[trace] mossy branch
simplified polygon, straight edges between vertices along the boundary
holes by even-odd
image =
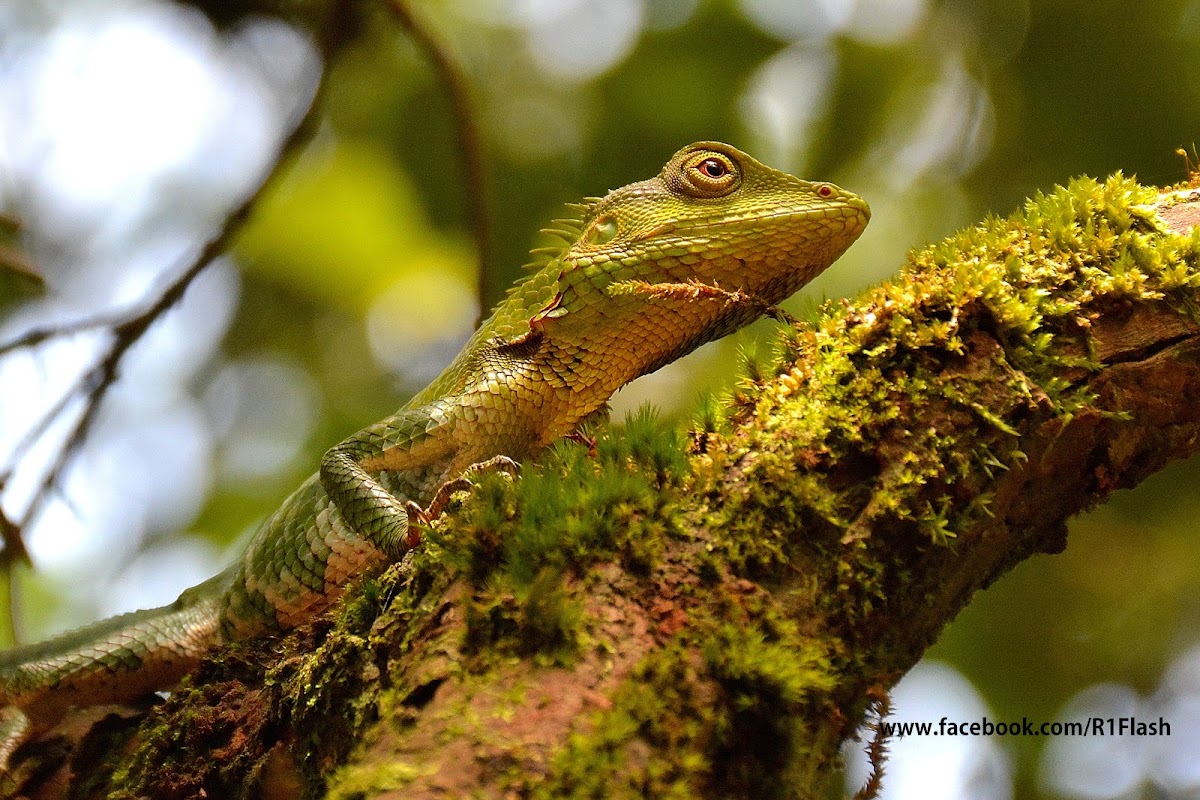
[[[284,639],[219,654],[144,722],[110,722],[107,755],[70,766],[123,796],[229,796],[283,786],[332,797],[828,797],[840,782],[838,747],[974,595],[1028,555],[1064,548],[1067,518],[1200,446],[1200,192],[1190,188],[1155,191],[1118,176],[1101,183],[1085,179],[1035,200],[1008,220],[992,220],[913,256],[894,281],[828,311],[816,328],[790,329],[780,364],[739,387],[730,410],[705,415],[685,457],[679,438],[641,416],[618,436],[600,437],[595,458],[578,445],[563,445],[513,484],[490,478],[430,532],[415,557],[349,595],[337,614]],[[114,785],[104,776],[106,762],[124,764]]]

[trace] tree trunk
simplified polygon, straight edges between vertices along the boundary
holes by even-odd
[[[180,690],[151,710],[90,709],[23,751],[15,773],[31,796],[72,796],[227,797],[828,797],[840,785],[839,747],[973,595],[1030,554],[1063,550],[1067,518],[1200,447],[1200,231],[1200,193],[1189,187],[1160,192],[1118,177],[1101,184],[1085,179],[913,256],[894,282],[827,311],[815,328],[789,329],[779,364],[744,381],[726,409],[707,410],[686,445],[644,418],[631,421],[622,435],[602,437],[596,455],[573,443],[557,448],[513,484],[491,476],[432,528],[412,558],[351,592],[333,615],[279,639],[256,641],[214,654]]]

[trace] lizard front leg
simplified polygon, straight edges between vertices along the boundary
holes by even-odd
[[[437,477],[448,471],[455,450],[449,416],[443,404],[433,404],[403,411],[363,430],[327,451],[320,466],[320,479],[322,487],[348,526],[395,561],[401,559],[420,538],[414,534],[411,510],[420,508],[412,498],[397,498],[374,477],[383,470],[402,472],[425,468]]]

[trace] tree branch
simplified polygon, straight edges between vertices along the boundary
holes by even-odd
[[[600,442],[594,460],[580,447],[562,446],[513,486],[490,478],[434,529],[409,560],[350,594],[334,615],[273,642],[253,643],[216,656],[147,719],[114,721],[108,732],[120,792],[168,797],[307,785],[310,791],[412,798],[453,796],[826,797],[839,786],[839,747],[925,650],[969,599],[1031,553],[1061,551],[1069,517],[1200,447],[1200,191],[1156,191],[1117,177],[1101,185],[1087,179],[1035,201],[1009,220],[993,220],[914,256],[895,281],[829,311],[816,328],[789,328],[784,357],[772,377],[740,386],[726,420],[704,420],[686,465],[675,442],[642,419]],[[63,766],[102,783],[111,770],[102,754]],[[871,744],[881,767],[884,740]]]
[[[439,40],[435,34],[413,14],[410,4],[405,0],[386,0],[387,7],[434,69],[445,90],[454,122],[458,147],[463,161],[463,179],[471,226],[478,252],[477,302],[479,311],[476,326],[482,321],[493,301],[488,295],[491,281],[492,225],[489,207],[489,193],[483,142],[470,92],[470,84],[465,72],[446,44]]]

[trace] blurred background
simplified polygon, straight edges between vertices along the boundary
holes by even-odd
[[[676,149],[696,139],[722,139],[802,177],[835,181],[869,198],[875,216],[860,243],[788,308],[809,315],[821,299],[849,296],[895,271],[907,252],[1079,174],[1135,173],[1145,182],[1167,184],[1185,178],[1177,147],[1191,147],[1200,129],[1200,0],[453,0],[429,0],[412,9],[461,64],[470,81],[486,150],[493,234],[481,290],[461,156],[445,91],[425,59],[382,10],[348,22],[350,42],[333,64],[318,130],[296,164],[262,202],[232,249],[200,275],[181,303],[130,350],[86,440],[25,532],[36,571],[16,570],[16,630],[27,642],[119,611],[162,604],[223,566],[233,543],[309,473],[326,447],[399,406],[457,352],[481,310],[517,277],[540,228],[570,201],[653,175]],[[153,300],[254,184],[318,83],[316,3],[135,0],[0,0],[0,212],[24,226],[16,240],[0,229],[10,269],[0,284],[0,347],[31,329],[127,312]],[[976,599],[895,693],[896,720],[1046,721],[1129,716],[1171,724],[1170,737],[908,739],[894,742],[884,798],[1200,798],[1200,462],[1176,465],[1073,524],[1066,554],[1034,557]],[[75,389],[112,341],[102,326],[0,353],[0,508],[21,521],[84,406]],[[669,419],[685,420],[701,394],[731,386],[742,350],[769,346],[776,326],[761,323],[626,388],[616,399],[615,417],[649,400]],[[866,776],[850,745],[849,788]]]

